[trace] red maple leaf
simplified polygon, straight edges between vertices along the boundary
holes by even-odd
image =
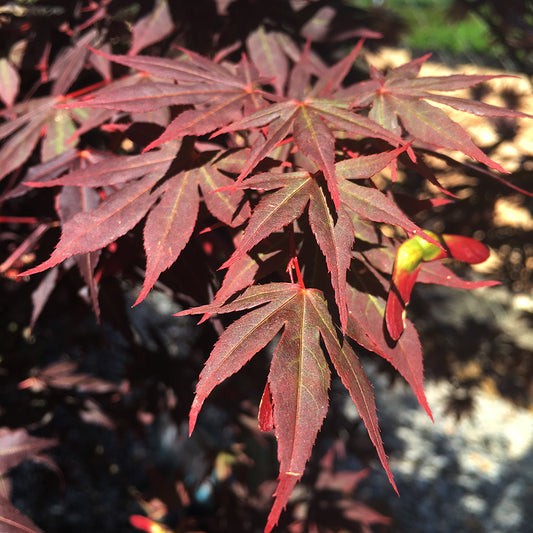
[[[355,353],[346,340],[341,343],[321,292],[314,289],[306,289],[294,284],[273,283],[251,287],[232,302],[223,306],[207,305],[183,311],[176,315],[226,313],[252,309],[226,329],[217,342],[201,373],[190,415],[190,432],[194,429],[196,420],[203,403],[214,387],[239,370],[282,329],[282,334],[273,355],[267,385],[260,412],[260,423],[265,429],[273,425],[278,441],[278,456],[280,464],[279,484],[275,494],[276,498],[267,522],[266,532],[271,532],[288,500],[293,488],[302,475],[316,437],[327,411],[330,373],[320,341],[322,339],[332,362],[358,409],[391,482],[395,487],[380,437],[372,389]]]

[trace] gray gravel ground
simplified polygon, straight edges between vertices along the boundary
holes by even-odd
[[[533,413],[492,392],[473,388],[473,408],[470,414],[459,418],[445,409],[455,386],[442,379],[426,381],[426,392],[435,420],[434,424],[417,403],[411,390],[399,380],[392,387],[387,378],[369,368],[370,379],[374,383],[385,447],[393,451],[388,455],[401,497],[396,497],[379,465],[362,490],[363,497],[385,500],[401,531],[412,533],[533,533]],[[525,296],[515,297],[500,287],[469,292],[429,286],[423,289],[426,298],[438,298],[439,304],[430,320],[452,330],[469,316],[486,321],[492,329],[506,332],[505,340],[512,336],[514,343],[533,354],[532,332],[528,325],[533,309],[533,299]],[[497,351],[499,339],[488,340]],[[481,348],[487,340],[479,339]]]
[[[395,448],[389,455],[391,466],[401,497],[395,495],[378,465],[360,494],[371,499],[382,498],[386,500],[401,530],[412,533],[453,533],[457,532],[512,533],[533,532],[533,419],[532,413],[509,402],[480,391],[476,394],[473,414],[458,421],[454,416],[443,412],[451,386],[444,381],[427,383],[426,391],[435,419],[434,424],[413,399],[412,392],[400,383],[392,388],[377,374],[372,379],[375,387],[386,446]]]

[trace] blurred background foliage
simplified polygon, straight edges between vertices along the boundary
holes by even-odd
[[[482,63],[508,70],[519,70],[529,75],[533,75],[533,1],[527,0],[350,0],[349,4],[372,11],[375,16],[382,15],[390,19],[392,14],[401,23],[401,30],[397,44],[413,51],[431,51],[437,54],[440,59],[447,62],[459,60],[478,64]]]

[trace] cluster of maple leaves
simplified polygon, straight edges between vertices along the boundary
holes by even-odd
[[[278,442],[279,482],[265,531],[272,530],[304,470],[327,411],[332,365],[353,399],[392,486],[396,489],[380,435],[372,387],[356,354],[359,345],[388,360],[411,386],[421,406],[432,416],[423,389],[422,352],[415,328],[404,314],[415,281],[465,288],[485,286],[494,282],[465,282],[437,260],[449,257],[473,263],[486,260],[488,249],[469,237],[439,236],[423,230],[409,218],[419,211],[454,201],[425,164],[423,154],[443,149],[460,152],[495,171],[506,172],[473,143],[467,132],[430,101],[481,116],[521,117],[525,114],[441,93],[467,88],[495,77],[483,75],[419,76],[427,55],[384,73],[371,67],[369,80],[343,85],[363,45],[363,39],[342,59],[329,68],[312,51],[260,26],[250,37],[239,61],[231,61],[231,48],[210,59],[187,49],[175,50],[174,58],[138,55],[149,43],[140,23],[127,55],[115,55],[98,46],[95,30],[89,30],[50,67],[51,95],[15,104],[16,91],[7,96],[6,121],[0,125],[0,179],[12,176],[30,157],[40,140],[41,162],[5,188],[5,201],[39,188],[54,188],[61,236],[49,259],[21,273],[26,276],[49,270],[42,287],[45,294],[61,265],[75,262],[86,283],[95,313],[99,315],[98,282],[106,270],[101,255],[109,255],[115,242],[142,222],[146,261],[143,286],[135,303],[140,304],[164,272],[177,262],[190,240],[202,234],[215,236],[207,253],[215,267],[226,271],[219,285],[213,277],[213,301],[178,314],[203,314],[202,320],[226,313],[241,313],[220,336],[200,376],[190,415],[190,432],[209,393],[279,335],[259,409],[259,427],[274,431]],[[137,124],[156,134],[134,153],[103,152],[79,142],[87,131],[132,133]],[[394,193],[398,164],[427,178],[442,191],[439,199],[417,199]],[[89,60],[105,81],[96,89],[67,94],[78,73],[64,64],[83,66]],[[390,186],[380,190],[372,178],[388,167],[393,178]],[[24,250],[31,248],[51,223],[38,228]],[[220,234],[231,239],[232,249],[216,248]],[[120,77],[112,77],[113,65],[128,67]],[[385,226],[397,228],[394,239],[380,230]]]

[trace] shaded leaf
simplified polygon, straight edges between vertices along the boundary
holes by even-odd
[[[112,156],[81,169],[75,170],[66,175],[56,179],[43,182],[29,181],[25,184],[35,187],[48,187],[60,185],[65,186],[99,187],[118,184],[149,174],[163,176],[176,156],[177,148],[168,146],[161,150],[139,155],[127,156]]]
[[[146,16],[138,20],[134,25],[132,29],[132,41],[129,53],[134,55],[144,48],[161,40],[172,32],[174,28],[170,11],[166,0],[157,0],[152,11]]]
[[[32,310],[29,327],[32,331],[44,307],[48,301],[51,294],[56,286],[58,276],[58,272],[57,268],[52,268],[40,281],[38,286],[32,293],[31,297],[32,301]]]
[[[53,439],[40,438],[29,435],[25,429],[19,429],[13,430],[2,428],[0,431],[0,474],[4,474],[25,460],[31,459],[35,459],[42,450],[57,445],[57,441]]]
[[[76,213],[90,211],[98,206],[100,202],[100,198],[96,190],[86,187],[64,187],[59,196],[57,202],[57,210],[63,224],[73,217]],[[77,255],[75,259],[79,270],[89,290],[89,294],[95,315],[98,321],[100,316],[100,311],[98,299],[98,289],[94,274],[95,269],[100,255],[100,250],[83,254]]]
[[[41,161],[44,162],[51,160],[65,152],[71,147],[75,147],[77,143],[75,141],[70,145],[67,143],[74,133],[76,129],[74,122],[71,118],[66,110],[58,109],[54,114],[53,119],[49,121],[41,146]]]
[[[106,393],[117,389],[117,385],[105,380],[97,378],[89,374],[76,372],[78,366],[77,363],[70,361],[58,361],[32,372],[32,376],[19,384],[19,389],[30,389],[35,392],[40,392],[48,388],[69,389],[77,390],[83,392],[100,393]]]
[[[98,36],[97,30],[91,29],[71,46],[62,50],[51,66],[49,73],[50,79],[54,80],[51,90],[51,95],[65,95],[80,73],[84,66],[89,53],[88,47],[94,43]]]

